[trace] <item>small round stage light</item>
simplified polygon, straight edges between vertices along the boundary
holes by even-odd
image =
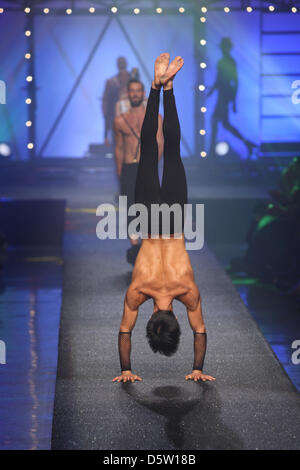
[[[33,143],[28,143],[27,146],[28,149],[33,149],[34,145]]]
[[[112,7],[111,10],[112,13],[117,13],[118,10],[117,7]]]
[[[26,77],[26,81],[29,82],[31,82],[33,79],[33,77],[29,75],[29,76]]]
[[[201,107],[201,112],[203,112],[203,113],[207,111],[207,108],[205,107]]]
[[[30,35],[31,37],[31,31],[30,30],[26,30],[25,32],[25,36],[29,37]]]
[[[6,158],[10,156],[12,152],[11,149],[10,145],[4,142],[0,142],[0,157],[4,157]]]
[[[206,66],[206,63],[202,62],[201,64],[200,62],[200,66],[202,69],[206,68],[207,64]]]
[[[296,7],[292,7],[291,10],[294,14],[295,13],[297,12],[297,8]]]
[[[202,151],[200,155],[202,156],[200,157],[204,157],[202,158],[206,157],[207,153],[204,151]]]
[[[272,5],[271,5],[267,8],[269,8],[269,11],[273,12],[275,9],[276,8]]]
[[[201,9],[202,12],[205,13],[207,12],[207,9],[204,5]]]
[[[228,7],[224,7],[224,11],[225,13],[229,13],[230,12],[230,8]]]
[[[26,98],[25,103],[27,104],[31,104],[31,98]]]
[[[135,8],[133,11],[135,15],[136,13],[136,15],[140,13],[140,9],[139,8]]]
[[[95,8],[94,7],[90,7],[89,10],[90,13],[94,13],[95,12]]]
[[[179,7],[179,11],[180,13],[184,13],[185,12],[185,8],[183,7]]]
[[[198,132],[202,135],[205,135],[206,133],[207,132],[203,129],[202,129]]]
[[[161,9],[163,8],[156,8],[156,12],[159,14],[161,14],[163,10]]]
[[[28,14],[29,12],[30,14],[30,10],[31,11],[29,7],[26,7],[24,10],[24,12]]]
[[[205,90],[205,86],[201,84],[202,85],[198,85],[200,86],[198,87],[200,91],[204,91]]]
[[[217,155],[223,156],[227,154],[229,150],[229,146],[227,142],[220,142],[216,144],[215,151]]]
[[[66,13],[69,15],[72,14],[72,9],[68,8],[70,9],[66,9]]]
[[[27,127],[31,127],[32,126],[32,122],[30,121],[26,121],[26,125]]]
[[[253,11],[252,7],[250,6],[249,5],[246,9],[246,11],[250,13],[251,12]]]
[[[206,18],[204,17],[200,17],[200,20],[202,23],[206,22]]]
[[[48,14],[50,11],[50,9],[48,8],[44,8],[43,10],[44,14]]]
[[[205,39],[201,39],[200,42],[200,43],[202,46],[206,45],[206,40]]]
[[[4,9],[2,8],[0,8],[0,14],[4,13]]]
[[[28,61],[31,57],[31,54],[30,53],[26,53],[25,56],[25,57]]]

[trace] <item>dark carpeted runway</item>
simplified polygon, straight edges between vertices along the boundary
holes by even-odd
[[[128,242],[119,240],[99,241],[93,229],[85,233],[67,232],[65,239],[65,264],[59,350],[59,359],[54,412],[52,449],[159,449],[300,449],[300,408],[299,395],[271,350],[229,279],[207,246],[202,250],[189,252],[202,298],[204,316],[208,333],[208,348],[204,371],[216,377],[216,382],[196,383],[183,379],[190,372],[193,360],[193,335],[183,306],[175,301],[174,305],[182,330],[181,343],[177,354],[169,358],[153,353],[146,342],[145,327],[152,310],[152,302],[146,302],[140,310],[136,326],[132,334],[132,370],[142,377],[144,381],[131,384],[114,383],[110,381],[120,372],[117,344],[117,338],[122,312],[124,294],[130,281],[131,271],[124,257]]]

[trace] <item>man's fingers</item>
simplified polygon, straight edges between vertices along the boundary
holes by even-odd
[[[121,382],[123,381],[124,383],[129,382],[134,382],[135,380],[140,381],[142,381],[142,378],[136,375],[129,376],[125,376],[121,375],[123,376],[118,376],[111,380],[114,382]]]
[[[216,380],[214,377],[206,375],[200,374],[190,374],[185,376],[185,380],[194,380],[192,381],[197,382],[199,380],[203,381],[203,382],[207,381],[211,381]]]
[[[215,378],[211,376],[205,375],[205,377],[204,375],[205,379],[211,381],[211,380],[215,380]]]

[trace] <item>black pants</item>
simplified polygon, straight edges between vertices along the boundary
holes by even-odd
[[[135,186],[137,174],[138,166],[137,161],[132,163],[123,163],[122,170],[120,180],[120,195],[127,196],[127,211],[130,206],[134,204],[135,200]],[[127,227],[131,221],[136,217],[133,216],[128,216],[127,221]]]
[[[144,204],[147,208],[150,217],[151,204],[161,204],[166,203],[169,207],[174,204],[179,204],[182,210],[181,231],[184,229],[184,206],[187,202],[187,187],[185,171],[180,155],[180,128],[173,89],[169,90],[163,91],[164,117],[163,125],[164,143],[164,162],[162,184],[160,188],[158,169],[158,146],[156,138],[158,127],[158,119],[160,91],[156,90],[151,87],[144,119],[141,131],[141,155],[138,168],[135,190],[135,202]],[[157,233],[157,228],[162,235],[162,219],[160,216],[159,227],[151,227],[149,216],[148,233]],[[171,213],[170,226],[170,233],[174,233],[174,220]]]

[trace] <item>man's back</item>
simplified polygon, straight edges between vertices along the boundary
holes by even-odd
[[[154,302],[156,308],[161,310],[170,308],[173,299],[182,296],[192,296],[195,287],[193,270],[190,261],[189,256],[185,248],[184,237],[180,239],[172,238],[168,239],[147,239],[143,240],[135,265],[132,275],[132,282],[130,288],[132,292],[142,293],[149,298],[153,298]]]

